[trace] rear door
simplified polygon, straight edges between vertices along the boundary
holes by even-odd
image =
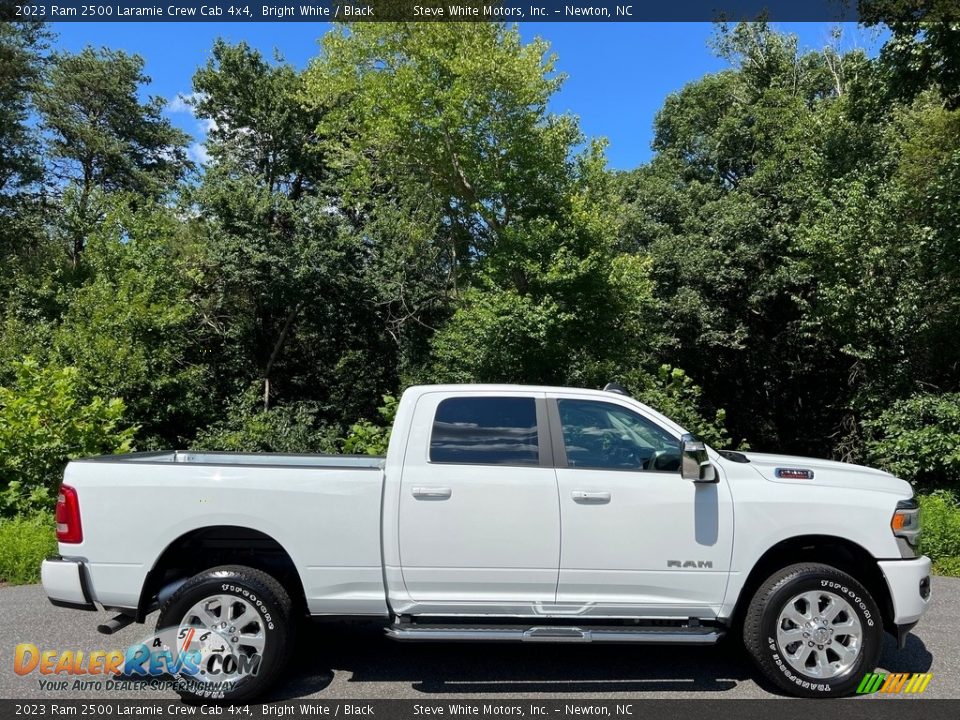
[[[559,569],[560,527],[557,481],[553,465],[544,393],[520,392],[463,393],[438,391],[419,397],[404,458],[399,507],[399,547],[403,578],[408,594],[420,607],[417,612],[530,612],[533,605],[554,602]]]

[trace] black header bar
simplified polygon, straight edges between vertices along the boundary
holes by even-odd
[[[295,700],[241,703],[233,705],[185,705],[177,699],[116,700],[109,697],[85,700],[60,699],[52,696],[34,700],[0,700],[0,712],[4,718],[34,720],[68,717],[110,718],[127,717],[168,719],[203,718],[214,720],[243,720],[321,718],[344,720],[417,720],[439,716],[444,718],[465,716],[474,720],[583,720],[586,716],[612,720],[652,720],[656,718],[676,718],[680,720],[715,720],[719,717],[735,717],[741,720],[767,720],[773,714],[781,720],[807,720],[811,716],[832,720],[955,720],[960,709],[960,700],[891,699],[831,700],[723,700],[704,698],[692,700],[653,700],[640,698],[547,700],[513,698],[479,699],[438,699],[431,697],[413,700]]]
[[[265,21],[291,22],[382,21],[486,22],[491,21],[524,22],[590,22],[735,21],[747,20],[840,22],[845,21],[875,22],[960,20],[960,0],[506,0],[499,2],[471,0],[289,0],[33,0],[0,0],[0,19],[57,22],[242,22]]]

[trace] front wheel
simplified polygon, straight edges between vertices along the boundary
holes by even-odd
[[[757,591],[749,605],[744,622],[744,643],[752,658],[766,677],[789,694],[800,697],[839,697],[852,693],[867,672],[873,672],[882,648],[882,622],[876,603],[864,587],[852,577],[832,566],[816,563],[790,565],[773,574]]]
[[[175,675],[177,692],[186,699],[199,700],[242,701],[261,695],[279,678],[290,653],[292,605],[289,595],[280,583],[267,573],[246,566],[221,566],[195,575],[180,587],[163,606],[157,624],[158,636],[170,636],[170,644],[175,644],[179,661]]]

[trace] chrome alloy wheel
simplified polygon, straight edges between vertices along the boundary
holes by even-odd
[[[835,678],[845,673],[853,666],[860,654],[863,642],[863,630],[859,616],[845,599],[834,593],[821,590],[800,593],[786,603],[779,616],[776,627],[779,650],[792,668],[806,676],[821,679]]]
[[[185,650],[187,641],[193,649],[200,649],[203,666],[213,654],[219,655],[219,672],[215,674],[204,672],[194,679],[204,682],[224,681],[226,673],[231,681],[236,681],[256,670],[259,664],[249,661],[263,654],[266,644],[264,621],[255,607],[245,600],[234,595],[216,595],[205,598],[194,605],[185,613],[180,623],[180,642],[185,643],[181,650]]]

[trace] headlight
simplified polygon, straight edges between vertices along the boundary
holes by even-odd
[[[917,549],[920,531],[920,520],[919,507],[917,501],[912,499],[899,501],[891,521],[891,528],[896,538],[903,558],[913,558],[918,556]]]

